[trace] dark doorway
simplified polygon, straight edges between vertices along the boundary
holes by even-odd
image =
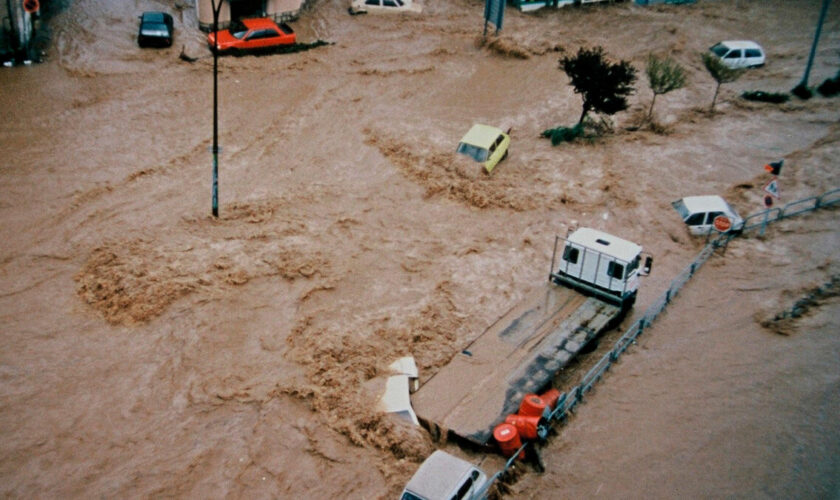
[[[231,18],[233,20],[238,20],[243,18],[262,17],[265,15],[265,4],[264,0],[230,0]]]

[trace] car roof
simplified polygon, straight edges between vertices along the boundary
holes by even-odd
[[[720,43],[730,48],[735,49],[741,49],[754,48],[761,49],[760,45],[753,41],[741,40],[730,40],[728,41],[721,41]]]
[[[604,232],[595,229],[583,227],[576,230],[567,238],[568,242],[584,246],[588,248],[596,250],[601,253],[630,263],[635,257],[641,253],[642,247],[632,242]]]
[[[156,11],[149,11],[143,12],[142,17],[143,21],[153,22],[164,22],[167,17],[171,17],[167,14],[162,12]]]
[[[700,196],[691,196],[682,198],[683,203],[687,210],[691,213],[714,211],[722,211],[729,212],[730,208],[723,198],[717,195],[704,195]]]
[[[460,485],[460,480],[473,469],[473,464],[440,450],[437,450],[427,458],[406,485],[405,489],[419,496],[432,499],[447,498],[453,493],[451,489]]]
[[[464,136],[461,140],[461,142],[476,146],[483,148],[489,148],[500,134],[503,133],[501,129],[491,126],[479,124],[475,124]]]
[[[275,28],[277,27],[276,23],[272,20],[268,18],[247,18],[241,20],[244,25],[249,29],[271,28]]]

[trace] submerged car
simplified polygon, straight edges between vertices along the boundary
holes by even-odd
[[[235,52],[240,51],[254,52],[265,51],[279,47],[292,45],[296,43],[296,36],[291,27],[284,23],[279,25],[269,18],[252,18],[233,23],[229,29],[208,34],[208,43],[212,51],[216,46],[216,40],[218,35],[218,52]]]
[[[465,155],[482,164],[488,173],[492,172],[493,168],[502,160],[507,157],[509,147],[511,140],[509,134],[509,130],[505,132],[498,128],[491,126],[479,124],[475,124],[464,136],[461,140],[457,148],[457,153]]]
[[[349,10],[350,14],[378,13],[397,12],[410,12],[419,13],[422,9],[420,5],[410,0],[351,0]]]
[[[715,195],[707,195],[705,196],[689,196],[673,202],[672,205],[693,235],[708,235],[713,229],[722,232],[738,232],[743,229],[744,221],[722,197]],[[720,216],[717,228],[715,221]]]
[[[137,41],[140,47],[168,47],[172,45],[173,37],[173,19],[168,13],[153,11],[149,11],[143,13],[140,17],[140,22]]]
[[[710,52],[721,60],[725,66],[735,69],[742,68],[759,67],[764,65],[766,61],[766,57],[764,51],[760,45],[754,41],[722,41],[709,48]]]
[[[435,450],[423,463],[408,482],[401,495],[399,500],[445,500],[454,499],[477,500],[486,498],[486,490],[489,485],[486,474],[479,468],[468,462],[441,450]]]

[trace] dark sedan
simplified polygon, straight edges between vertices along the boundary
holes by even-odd
[[[162,12],[150,11],[143,13],[140,17],[140,23],[137,42],[140,47],[168,47],[172,45],[173,37],[173,19],[169,14]]]

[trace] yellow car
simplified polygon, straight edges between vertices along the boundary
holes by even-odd
[[[497,164],[507,156],[510,143],[509,129],[507,133],[495,127],[481,124],[475,124],[462,139],[457,148],[457,152],[467,156],[482,164],[489,174]]]

